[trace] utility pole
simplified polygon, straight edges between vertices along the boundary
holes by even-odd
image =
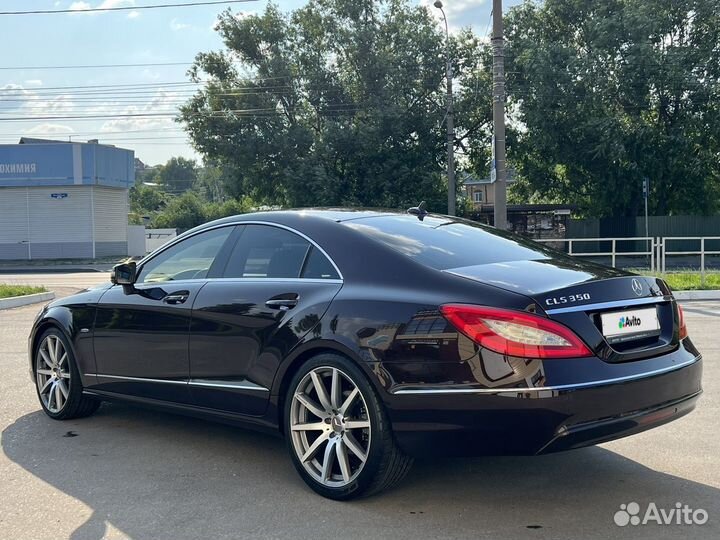
[[[441,11],[445,25],[446,41],[446,112],[447,138],[447,166],[448,188],[448,215],[452,216],[456,215],[456,186],[454,156],[454,132],[453,103],[452,68],[450,46],[450,40],[447,19],[443,8],[443,4],[440,0],[436,0],[433,5]]]
[[[648,209],[649,185],[649,179],[644,177],[643,182],[643,193],[644,203],[645,225],[645,234],[646,238],[649,237]]]
[[[647,245],[647,250],[649,253],[651,249],[651,244],[649,238],[648,208],[649,186],[649,180],[646,176],[643,180],[643,193],[644,203],[645,225],[645,234]],[[651,270],[655,270],[652,267]],[[650,258],[650,256],[647,257]]]
[[[493,0],[493,29],[492,38],[493,60],[493,123],[495,164],[496,170],[494,212],[494,227],[503,230],[507,228],[506,161],[505,128],[505,90],[503,26],[502,11],[502,0]]]

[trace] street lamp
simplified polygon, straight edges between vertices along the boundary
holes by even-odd
[[[454,133],[452,71],[450,48],[450,39],[447,18],[443,8],[443,4],[441,0],[436,0],[433,5],[441,12],[445,26],[446,40],[446,78],[447,92],[446,97],[447,145],[447,155],[448,197],[448,215],[456,215],[456,189],[454,159]]]

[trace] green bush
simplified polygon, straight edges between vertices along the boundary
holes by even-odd
[[[170,199],[164,208],[152,218],[151,224],[155,228],[175,228],[183,230],[187,230],[207,222],[224,217],[248,212],[253,210],[252,202],[248,197],[241,200],[230,200],[220,203],[212,203],[204,201],[196,194],[192,192],[187,192],[180,196]]]

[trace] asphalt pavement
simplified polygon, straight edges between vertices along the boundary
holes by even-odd
[[[0,539],[163,539],[308,538],[462,538],[525,539],[590,538],[717,539],[720,532],[720,302],[685,303],[690,335],[705,356],[704,395],[695,412],[666,426],[600,446],[547,456],[431,460],[417,462],[404,482],[392,490],[367,499],[346,503],[331,502],[312,493],[295,473],[281,439],[233,427],[117,404],[105,404],[90,419],[56,422],[43,415],[27,373],[27,334],[39,304],[0,312]],[[631,502],[639,503],[640,518],[651,503],[668,513],[677,503],[707,512],[707,524],[646,524],[617,526],[614,515]],[[61,296],[85,286],[108,280],[106,274],[83,274],[0,276],[2,282],[44,284]]]

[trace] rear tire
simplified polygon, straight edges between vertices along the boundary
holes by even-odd
[[[383,405],[364,373],[351,361],[340,355],[326,353],[314,357],[303,364],[291,380],[285,400],[284,421],[288,447],[294,466],[307,485],[322,496],[337,500],[347,500],[376,493],[388,488],[400,481],[408,473],[413,459],[403,454],[397,446]]]
[[[74,355],[64,334],[58,328],[52,328],[42,333],[34,352],[34,361],[33,365],[36,383],[36,390],[41,405],[45,413],[51,418],[58,420],[64,420],[89,416],[95,412],[100,404],[99,400],[83,394],[82,384]]]

